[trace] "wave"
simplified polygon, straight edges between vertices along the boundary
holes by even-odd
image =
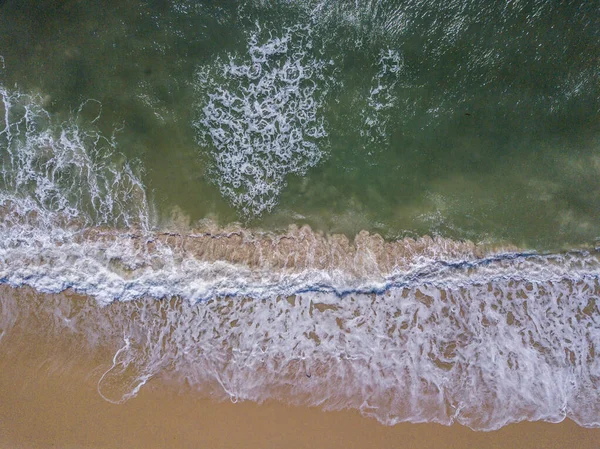
[[[17,218],[24,225],[22,217],[34,217],[40,227],[44,220],[48,221],[46,228],[53,227],[56,220],[75,222],[85,225],[99,225],[130,226],[134,224],[147,228],[149,223],[148,206],[144,187],[134,164],[129,163],[116,149],[115,136],[106,137],[93,127],[101,112],[101,104],[94,100],[84,101],[74,116],[63,122],[58,122],[44,107],[44,97],[7,89],[0,85],[0,147],[2,151],[0,158],[0,205],[4,208],[3,221],[5,229],[11,227],[11,218]],[[91,104],[96,117],[90,120],[83,118]]]

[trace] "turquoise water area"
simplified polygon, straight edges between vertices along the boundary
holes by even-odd
[[[507,242],[545,251],[595,243],[600,236],[600,6],[599,2],[512,1],[297,1],[134,1],[122,2],[6,0],[0,3],[1,84],[7,89],[34,94],[55,125],[76,120],[81,129],[90,128],[114,139],[115,148],[137,166],[155,212],[154,226],[168,223],[176,209],[192,224],[207,217],[223,225],[237,220],[250,227],[283,230],[291,223],[311,225],[314,229],[353,235],[364,228],[390,238],[428,234],[493,243]]]

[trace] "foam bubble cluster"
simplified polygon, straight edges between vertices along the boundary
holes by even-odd
[[[201,145],[207,147],[212,160],[212,175],[222,194],[246,217],[253,217],[272,210],[290,174],[304,175],[308,169],[317,165],[322,158],[327,133],[321,111],[325,89],[325,68],[332,63],[319,59],[313,45],[310,27],[294,26],[275,36],[264,39],[260,30],[249,37],[247,56],[230,55],[227,61],[217,61],[213,67],[203,68],[198,72],[197,85],[202,98],[200,118],[195,124]]]
[[[17,219],[35,214],[38,224],[48,220],[50,229],[55,226],[56,220],[76,222],[82,225],[107,225],[148,227],[148,210],[144,186],[132,167],[117,151],[114,136],[107,138],[94,128],[95,119],[87,122],[80,118],[83,109],[91,104],[100,107],[98,102],[90,100],[81,105],[74,118],[59,124],[42,106],[44,99],[39,95],[31,95],[9,90],[0,85],[0,116],[2,120],[0,131],[0,171],[2,176],[0,183],[0,204],[4,209],[3,222],[6,226],[10,216]]]

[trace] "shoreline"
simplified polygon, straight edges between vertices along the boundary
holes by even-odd
[[[373,419],[361,417],[357,411],[326,412],[315,408],[290,406],[271,401],[262,404],[219,402],[195,397],[190,393],[176,392],[160,379],[152,379],[138,396],[121,405],[114,405],[102,400],[94,387],[98,376],[97,361],[66,354],[47,356],[46,351],[56,347],[56,340],[42,340],[33,335],[20,335],[20,343],[28,349],[20,355],[10,352],[0,351],[0,437],[0,449],[48,449],[52,447],[80,449],[186,448],[190,447],[264,449],[285,447],[291,449],[310,448],[337,449],[398,447],[403,448],[504,448],[527,449],[577,447],[583,449],[596,449],[600,441],[600,429],[586,429],[566,420],[560,423],[527,422],[509,425],[497,431],[476,432],[457,424],[448,427],[436,424],[400,424],[385,427]]]
[[[190,301],[204,301],[218,297],[249,297],[260,299],[308,293],[334,294],[339,297],[355,294],[382,294],[392,289],[420,283],[429,283],[442,287],[446,284],[486,282],[500,275],[542,282],[553,279],[595,275],[600,265],[598,249],[584,249],[552,253],[538,253],[507,245],[490,245],[430,236],[389,241],[377,234],[362,231],[351,240],[342,234],[324,234],[307,227],[290,226],[285,234],[234,227],[218,228],[212,223],[204,223],[204,227],[166,231],[146,231],[134,228],[128,230],[99,227],[84,227],[77,224],[46,222],[35,216],[30,219],[7,224],[0,231],[3,243],[0,247],[0,283],[14,287],[30,286],[43,293],[56,293],[69,289],[94,297],[104,304],[117,300],[126,301],[148,297],[159,298],[180,297]],[[0,208],[0,213],[10,212]]]
[[[223,298],[193,305],[183,299],[118,301],[103,306],[91,297],[79,295],[72,291],[49,295],[27,288],[0,287],[0,357],[22,367],[22,360],[38,360],[28,368],[52,366],[51,372],[73,373],[94,383],[93,392],[106,403],[127,404],[167,380],[172,391],[186,390],[191,397],[239,402],[274,402],[331,410],[349,409],[388,425],[404,422],[460,423],[479,430],[492,430],[520,420],[558,422],[567,417],[588,426],[599,426],[594,386],[595,364],[588,345],[597,340],[594,328],[595,303],[588,301],[594,291],[600,291],[599,280],[576,284],[565,282],[532,288],[527,283],[490,283],[479,287],[438,290],[428,287],[401,290],[394,296],[363,295],[343,300],[333,297],[307,295],[263,301]],[[572,295],[561,307],[552,303],[570,288]],[[558,316],[577,317],[578,324],[554,323]],[[512,299],[502,292],[511,284]],[[499,307],[505,309],[500,317],[495,311]]]

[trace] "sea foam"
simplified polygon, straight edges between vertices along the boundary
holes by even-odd
[[[272,210],[290,174],[303,175],[323,158],[327,133],[321,110],[326,92],[326,69],[331,62],[318,59],[318,51],[313,45],[311,27],[299,25],[287,28],[278,35],[266,34],[259,28],[247,38],[247,55],[230,55],[226,61],[217,60],[213,65],[199,68],[196,84],[200,99],[200,117],[195,123],[200,144],[209,151],[212,164],[211,173],[223,196],[246,217],[253,217]]]
[[[594,274],[574,280],[567,277],[543,282],[498,278],[488,282],[431,284],[418,282],[402,287],[393,287],[380,294],[352,294],[345,296],[315,292],[261,299],[227,297],[195,303],[177,299],[159,301],[152,299],[116,302],[105,308],[73,296],[35,296],[21,290],[3,293],[2,316],[16,310],[21,321],[33,316],[40,332],[68,332],[79,347],[87,341],[92,351],[102,342],[115,349],[114,355],[98,378],[98,392],[107,400],[118,404],[132,398],[146,382],[156,376],[187,384],[202,395],[218,399],[262,401],[269,399],[333,410],[352,408],[389,426],[402,421],[415,422],[461,423],[477,430],[492,430],[520,420],[561,421],[567,417],[586,427],[599,427],[600,327],[597,299],[600,286]]]
[[[100,114],[101,106],[95,99],[84,102],[75,113],[64,122],[59,122],[43,107],[44,99],[41,95],[29,95],[16,90],[9,90],[0,85],[0,171],[2,176],[0,182],[0,205],[4,208],[3,222],[5,226],[10,221],[10,217],[23,216],[34,217],[40,226],[44,220],[74,221],[84,225],[142,226],[148,228],[148,207],[144,187],[136,170],[116,149],[115,136],[105,137],[93,126],[98,117],[86,121],[81,117],[83,110],[91,106]]]

